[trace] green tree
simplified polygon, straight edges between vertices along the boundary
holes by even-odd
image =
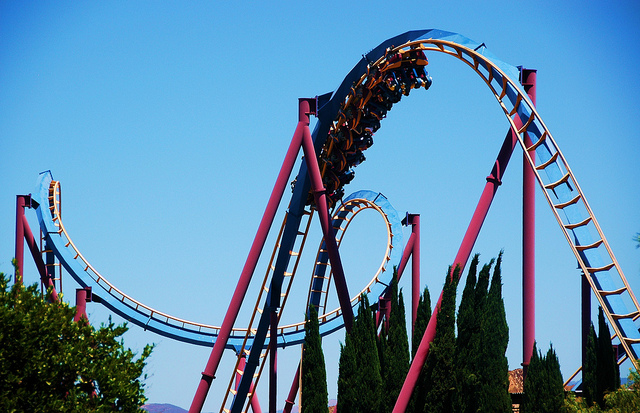
[[[431,301],[428,286],[425,286],[418,303],[416,319],[413,332],[412,333],[412,357],[414,357],[416,353],[422,338],[429,322],[431,315]]]
[[[551,345],[549,350],[545,356],[537,350],[537,346],[534,342],[534,347],[527,374],[524,385],[524,393],[523,404],[521,407],[523,413],[554,413],[563,412],[565,408],[563,382],[560,370],[560,366],[555,352]]]
[[[605,404],[607,408],[618,413],[635,413],[640,412],[640,375],[636,370],[631,370],[629,375],[627,384],[610,393],[605,396]]]
[[[596,375],[597,391],[595,400],[601,407],[605,407],[604,398],[605,394],[616,390],[620,385],[620,379],[619,368],[614,353],[611,341],[610,331],[601,307],[599,307],[598,320],[598,336],[596,354]]]
[[[500,252],[495,265],[491,283],[480,321],[481,327],[480,348],[479,357],[477,361],[478,370],[475,372],[480,376],[481,388],[479,394],[480,410],[490,412],[511,412],[512,408],[509,392],[508,361],[505,354],[508,347],[509,333],[502,295],[502,285],[501,272],[502,252]]]
[[[141,378],[146,361],[152,350],[152,346],[146,346],[138,358],[131,350],[125,349],[122,341],[117,339],[128,330],[125,325],[116,326],[111,322],[96,329],[84,321],[72,322],[76,310],[63,302],[49,303],[44,300],[36,284],[26,287],[19,282],[9,288],[7,277],[0,272],[0,412],[44,412],[59,411],[72,412],[141,411],[140,407],[145,401],[144,384]]]
[[[318,315],[315,307],[312,304],[309,309],[305,324],[305,336],[302,365],[302,393],[301,398],[302,410],[307,413],[326,413],[328,409],[328,399],[326,375],[325,363],[319,329]]]
[[[447,270],[440,310],[437,315],[437,325],[434,340],[430,348],[426,363],[425,384],[426,382],[424,413],[453,412],[454,397],[457,391],[455,361],[455,323],[456,289],[461,267],[457,266],[451,275],[451,269]]]
[[[597,392],[597,355],[596,357],[597,349],[597,336],[593,325],[591,322],[587,343],[585,364],[583,367],[583,377],[582,386],[583,396],[588,406],[591,406],[595,400]]]
[[[480,346],[474,343],[479,340],[481,323],[475,308],[475,291],[477,279],[477,269],[480,255],[476,254],[472,259],[467,276],[458,311],[457,325],[458,335],[456,342],[456,359],[459,375],[458,382],[460,390],[456,395],[455,410],[462,413],[467,412],[477,412],[479,405],[480,382],[477,372],[477,356],[473,351]]]
[[[384,342],[384,347],[383,356],[384,360],[382,373],[383,377],[383,391],[381,397],[381,412],[388,412],[392,411],[405,379],[407,373],[409,369],[409,349],[405,313],[405,309],[402,291],[398,292],[398,288],[397,277],[394,276],[391,286],[391,291],[389,329],[386,339],[382,336],[380,341]]]
[[[339,369],[337,389],[337,411],[342,412],[355,412],[358,399],[355,383],[356,378],[357,366],[355,347],[352,342],[351,334],[347,334],[345,338],[345,343],[341,344],[341,348],[339,362]]]
[[[358,413],[379,413],[380,403],[380,397],[382,390],[382,380],[378,350],[376,331],[371,308],[367,296],[363,293],[358,310],[357,315],[350,334],[345,338],[345,344],[341,348],[338,388],[338,411]]]
[[[546,396],[544,392],[544,387],[545,373],[541,354],[539,354],[535,341],[524,384],[524,389],[523,402],[521,406],[521,411],[524,413],[542,412],[541,407]]]
[[[424,290],[420,297],[417,310],[417,314],[412,341],[412,355],[414,358],[418,348],[431,317],[431,303],[429,291],[426,285]],[[419,375],[412,397],[411,401],[407,408],[407,413],[422,411],[422,406],[424,406],[426,393],[425,388],[426,384],[425,382],[426,366],[423,366]]]

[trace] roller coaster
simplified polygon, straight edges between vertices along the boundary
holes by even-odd
[[[216,372],[224,349],[232,350],[238,359],[220,410],[235,413],[249,410],[260,411],[254,390],[268,359],[274,370],[276,349],[304,343],[304,322],[285,325],[278,324],[293,284],[314,217],[318,216],[324,237],[319,247],[311,275],[307,304],[318,308],[321,335],[325,336],[345,327],[349,332],[353,319],[353,311],[363,292],[376,299],[378,312],[385,312],[384,299],[396,266],[400,277],[412,253],[414,298],[419,287],[419,218],[415,215],[406,215],[403,220],[384,195],[370,191],[357,191],[345,198],[345,187],[353,181],[357,165],[365,161],[365,153],[373,144],[374,135],[393,106],[412,91],[429,88],[433,81],[426,70],[429,53],[443,53],[464,63],[479,76],[494,96],[508,123],[509,130],[454,264],[464,267],[515,146],[521,145],[533,179],[537,182],[587,281],[608,318],[619,346],[620,362],[629,359],[637,369],[640,349],[639,317],[640,307],[567,161],[535,108],[535,93],[530,90],[526,70],[503,62],[490,53],[486,47],[459,34],[438,30],[409,31],[387,40],[363,56],[334,92],[299,101],[299,121],[226,315],[221,325],[206,324],[182,319],[147,306],[111,283],[90,264],[73,241],[63,222],[61,214],[61,185],[48,170],[40,175],[32,196],[19,196],[17,217],[16,254],[18,270],[22,272],[23,238],[27,240],[43,280],[52,286],[56,267],[62,266],[81,287],[91,291],[92,299],[139,327],[173,339],[196,345],[213,347],[190,411],[200,412]],[[374,210],[383,218],[387,231],[386,249],[379,266],[369,282],[351,296],[348,291],[339,249],[344,235],[353,219],[363,210]],[[248,326],[240,328],[234,325],[285,189],[290,183],[293,190]],[[404,412],[433,337],[436,317],[432,317],[393,412]],[[44,248],[38,252],[24,215],[25,206],[35,209],[40,227]],[[331,282],[335,285],[340,307],[331,310],[327,305]],[[285,411],[290,411],[298,389],[296,377],[285,405]],[[301,148],[304,155],[299,171],[292,181],[292,171]],[[414,230],[405,245],[402,233],[402,225],[413,225]],[[525,361],[534,337],[527,337],[525,328]],[[310,115],[318,118],[313,133],[309,129]],[[275,384],[270,390],[270,407],[275,405]]]

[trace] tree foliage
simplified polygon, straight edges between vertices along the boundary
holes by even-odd
[[[85,321],[73,322],[75,310],[66,303],[47,303],[40,294],[37,285],[27,286],[17,283],[10,287],[4,274],[0,273],[0,412],[47,412],[56,411],[75,412],[140,411],[139,407],[145,402],[144,384],[141,378],[146,361],[152,350],[152,346],[146,346],[138,358],[131,350],[125,348],[120,338],[128,329],[123,325],[117,326],[111,322],[96,329]]]
[[[425,286],[425,288],[422,293],[418,304],[416,321],[413,333],[412,344],[412,355],[414,358],[428,324],[431,317],[431,301],[428,287]],[[422,411],[422,406],[424,406],[426,393],[425,392],[426,383],[425,382],[426,366],[423,366],[414,390],[411,401],[407,409],[407,413]]]
[[[341,349],[338,386],[338,411],[358,413],[379,413],[382,388],[382,380],[374,320],[367,296],[363,294],[358,310],[357,317],[354,321],[351,333],[345,339],[345,343]]]
[[[596,399],[597,391],[597,355],[596,357],[598,343],[597,340],[597,336],[593,324],[591,323],[586,345],[586,359],[584,363],[582,374],[583,375],[582,392],[584,398],[588,406],[592,405]]]
[[[604,395],[615,390],[620,386],[620,378],[619,369],[612,345],[610,331],[605,319],[604,313],[601,307],[599,307],[598,320],[598,333],[596,353],[596,387],[597,391],[595,399],[601,407],[604,407]]]
[[[407,373],[409,369],[409,351],[404,302],[402,291],[398,292],[398,285],[397,278],[395,275],[391,285],[389,330],[386,337],[380,336],[380,342],[384,343],[383,349],[383,368],[382,372],[384,389],[381,400],[381,412],[388,412],[392,411],[405,379]]]
[[[431,315],[431,301],[428,286],[425,287],[419,299],[415,324],[412,334],[412,357],[414,357],[416,353],[422,338],[429,322]]]
[[[530,362],[524,384],[524,396],[521,408],[523,413],[555,413],[564,411],[564,391],[562,377],[557,356],[552,346],[544,356],[538,350],[535,342],[533,352]]]
[[[503,412],[510,412],[512,408],[509,392],[508,361],[505,354],[507,349],[509,338],[509,332],[502,295],[502,282],[501,273],[502,251],[497,259],[480,322],[481,328],[479,353],[476,353],[478,370],[481,380],[481,390],[479,394],[480,411]]]
[[[305,336],[302,365],[302,394],[301,399],[303,411],[307,413],[327,413],[328,397],[325,363],[319,329],[318,315],[315,307],[311,305],[305,321]]]
[[[450,268],[446,274],[440,310],[437,315],[437,326],[433,343],[431,345],[429,354],[426,361],[425,388],[425,396],[424,413],[453,411],[454,399],[457,391],[456,366],[454,357],[455,349],[455,324],[456,290],[460,269],[458,265],[452,273]]]
[[[479,407],[480,380],[477,373],[477,356],[474,351],[480,346],[476,343],[479,339],[481,323],[475,309],[475,302],[477,275],[477,269],[480,255],[476,254],[472,259],[467,276],[458,311],[457,325],[458,335],[456,341],[456,360],[458,367],[458,376],[459,391],[456,398],[456,412],[476,412]]]

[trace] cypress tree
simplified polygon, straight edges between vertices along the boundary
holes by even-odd
[[[351,333],[345,337],[345,343],[341,348],[338,384],[338,411],[358,413],[379,413],[380,399],[382,388],[382,382],[375,326],[372,313],[367,296],[363,293],[357,313],[357,317],[354,321]]]
[[[337,411],[342,412],[355,412],[358,399],[355,385],[357,365],[355,349],[351,337],[348,333],[345,338],[345,343],[341,345],[337,391]]]
[[[352,331],[352,335],[354,339],[356,359],[356,381],[354,385],[358,402],[353,412],[379,413],[380,397],[382,389],[382,379],[378,352],[377,347],[377,338],[373,316],[366,293],[364,294],[359,307],[357,318],[354,322]]]
[[[479,347],[473,343],[479,336],[480,321],[475,310],[475,294],[477,267],[479,262],[479,256],[477,253],[472,259],[469,269],[458,312],[457,325],[458,336],[456,340],[456,356],[459,375],[458,382],[460,389],[456,397],[455,406],[455,410],[459,412],[475,412],[478,408],[478,394],[480,390],[473,349]]]
[[[425,413],[436,413],[453,411],[454,399],[457,389],[455,363],[455,321],[456,289],[460,269],[458,265],[451,276],[451,268],[447,271],[440,310],[437,315],[437,326],[433,343],[431,345],[429,354],[427,358],[425,379],[426,383],[426,392],[424,408]]]
[[[502,252],[500,252],[496,262],[490,287],[484,307],[481,320],[480,351],[476,372],[481,382],[481,390],[479,394],[480,410],[489,412],[508,412],[512,411],[511,400],[508,390],[509,385],[508,370],[508,361],[505,355],[508,345],[509,333],[501,290],[502,292],[501,270]]]
[[[430,295],[427,285],[420,297],[417,312],[416,322],[413,333],[412,344],[413,349],[411,355],[415,357],[418,348],[428,324],[431,317],[431,304]],[[406,410],[407,413],[417,412],[421,412],[425,402],[426,390],[425,374],[426,376],[426,364],[421,370],[412,397],[411,401]]]
[[[311,305],[309,309],[305,324],[305,339],[303,352],[302,369],[302,392],[301,399],[303,411],[307,413],[326,413],[328,408],[328,397],[324,356],[322,350],[321,338],[319,332],[319,326],[317,310]]]
[[[545,357],[545,369],[547,374],[547,378],[546,382],[548,387],[547,394],[547,412],[559,412],[563,411],[564,403],[564,385],[559,362],[556,352],[551,345]]]
[[[563,382],[560,370],[560,366],[555,352],[551,346],[545,357],[538,351],[535,343],[527,374],[524,385],[524,393],[523,404],[520,409],[524,413],[558,413],[563,411],[564,407],[564,395]]]
[[[397,280],[395,276],[392,285],[391,310],[389,324],[389,330],[384,349],[384,362],[383,379],[384,383],[381,401],[381,412],[392,412],[409,368],[409,352],[404,303],[402,291],[398,292]]]
[[[591,324],[587,342],[587,347],[586,351],[587,355],[583,369],[583,375],[582,386],[583,396],[588,406],[592,406],[596,399],[597,391],[597,344],[597,336],[593,324]]]
[[[606,322],[602,308],[600,306],[598,316],[598,341],[596,356],[597,373],[596,378],[597,387],[596,400],[602,409],[605,407],[604,400],[604,395],[609,392],[615,391],[620,385],[620,381],[619,368],[614,353],[611,341],[611,337],[609,328]]]
[[[428,286],[425,287],[420,297],[418,305],[416,319],[413,332],[412,333],[412,357],[414,357],[416,353],[431,316],[431,301]]]
[[[544,398],[543,390],[544,382],[544,369],[541,358],[537,349],[537,343],[534,342],[534,345],[524,384],[524,391],[523,402],[521,406],[521,411],[524,413],[528,413],[541,412],[540,407]]]

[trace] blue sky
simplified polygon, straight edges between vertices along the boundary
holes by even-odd
[[[95,3],[3,1],[0,6],[0,271],[10,272],[14,245],[15,195],[33,192],[38,173],[49,169],[62,184],[64,222],[73,239],[90,262],[115,285],[146,304],[179,317],[220,325],[297,121],[297,99],[332,92],[362,55],[388,38],[409,30],[436,28],[456,32],[482,43],[503,61],[538,69],[538,110],[565,155],[633,288],[640,292],[640,254],[631,238],[640,230],[639,146],[636,128],[638,84],[634,73],[640,58],[635,42],[640,24],[640,10],[634,2],[597,3],[571,2],[448,2],[434,3],[340,2],[267,4],[246,2],[104,2]],[[430,91],[415,91],[388,113],[346,193],[365,188],[383,192],[402,215],[406,211],[422,215],[422,282],[438,295],[447,266],[453,259],[508,126],[495,98],[470,69],[446,55],[428,55],[434,83]],[[537,192],[537,338],[543,349],[553,342],[566,378],[579,366],[579,276],[574,258],[541,193]],[[517,148],[474,251],[486,262],[504,248],[503,289],[511,335],[508,356],[511,369],[521,363],[521,151]],[[189,406],[210,351],[150,334],[132,326],[124,344],[139,350],[147,342],[157,343],[149,364],[148,396],[152,402]],[[350,290],[355,291],[371,277],[367,262],[380,262],[379,241],[384,233],[374,215],[355,227],[343,254]],[[279,354],[279,406],[287,393],[300,350],[292,348]],[[204,410],[218,410],[220,396],[231,373],[232,353],[226,354]],[[338,349],[343,332],[325,339],[330,397],[335,397]],[[299,280],[300,289],[285,311],[288,320],[298,320],[303,311],[308,281]],[[267,265],[261,260],[238,323],[243,324]],[[106,321],[109,314],[95,303],[88,307],[92,324]],[[67,297],[74,297],[75,282],[67,276],[63,289]],[[312,261],[319,238],[309,241],[307,253]],[[26,278],[36,282],[35,267],[28,263]],[[34,213],[28,211],[32,229],[38,228]],[[262,256],[268,257],[274,241],[272,236]],[[275,226],[281,218],[288,199],[284,199]],[[309,267],[298,276],[309,277]]]

